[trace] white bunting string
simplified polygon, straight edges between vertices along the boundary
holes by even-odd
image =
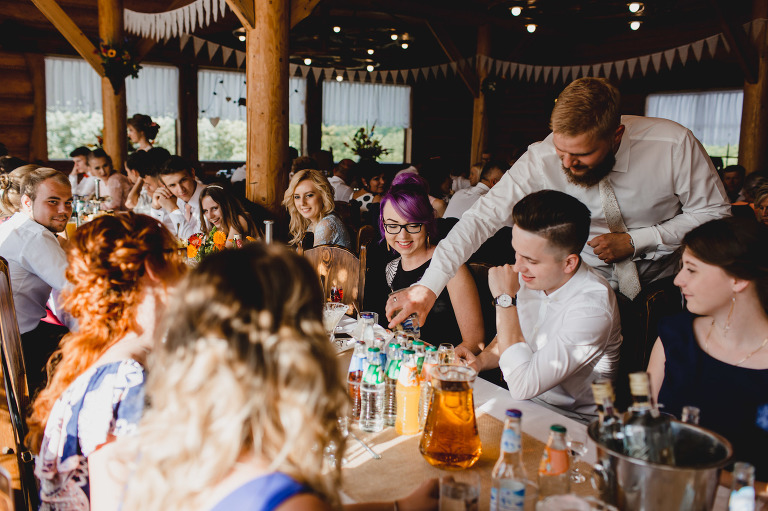
[[[157,13],[147,13],[139,12],[124,8],[124,25],[126,31],[143,37],[157,40],[166,39],[191,33],[198,27],[203,27],[218,20],[219,16],[224,17],[227,7],[226,0],[196,0],[183,7],[169,11]]]

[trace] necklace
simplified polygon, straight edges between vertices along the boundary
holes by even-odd
[[[768,343],[768,336],[763,341],[760,346],[733,365],[738,367],[745,362],[754,355],[763,349]],[[714,317],[707,335],[705,339],[705,351],[711,355],[708,345],[710,336],[715,325]]]

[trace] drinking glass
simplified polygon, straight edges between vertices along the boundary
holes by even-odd
[[[572,459],[571,482],[578,484],[586,481],[586,477],[581,472],[578,466],[579,458],[583,456],[587,453],[587,448],[584,442],[572,439],[567,441],[567,445],[571,453]]]
[[[453,365],[455,362],[455,355],[454,346],[449,343],[441,343],[438,348],[438,356],[439,364],[448,365]]]
[[[439,479],[439,511],[477,511],[479,508],[479,497],[481,490],[480,477],[478,473],[473,471],[464,471],[455,473],[450,476],[444,476]]]
[[[335,330],[339,322],[345,314],[348,308],[346,304],[334,302],[329,302],[324,304],[323,315],[323,322],[324,328],[331,342],[335,342]]]
[[[12,487],[12,482],[10,474],[2,467],[0,467],[0,511],[14,511],[14,495]]]
[[[700,409],[694,406],[684,406],[682,410],[681,420],[682,422],[697,425],[699,424],[700,413]]]

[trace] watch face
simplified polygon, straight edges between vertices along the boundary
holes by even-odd
[[[504,307],[508,307],[512,305],[512,298],[507,294],[503,294],[496,298],[496,304],[499,306]]]

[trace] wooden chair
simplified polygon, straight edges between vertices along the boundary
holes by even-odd
[[[39,506],[39,497],[37,484],[34,474],[34,460],[24,441],[27,433],[26,415],[29,405],[29,397],[21,338],[19,333],[10,281],[7,261],[0,256],[0,332],[2,351],[2,367],[5,390],[15,442],[15,452],[19,469],[20,483],[26,509],[36,510]]]
[[[358,254],[360,253],[362,247],[367,247],[370,243],[379,239],[379,234],[376,228],[370,225],[365,225],[361,226],[357,233],[356,242],[356,246]]]
[[[316,270],[318,274],[325,298],[329,299],[332,286],[342,288],[344,292],[342,302],[349,305],[354,305],[358,311],[362,310],[365,284],[366,255],[367,251],[366,246],[361,247],[359,259],[353,252],[343,247],[334,245],[322,245],[304,250],[304,255]]]

